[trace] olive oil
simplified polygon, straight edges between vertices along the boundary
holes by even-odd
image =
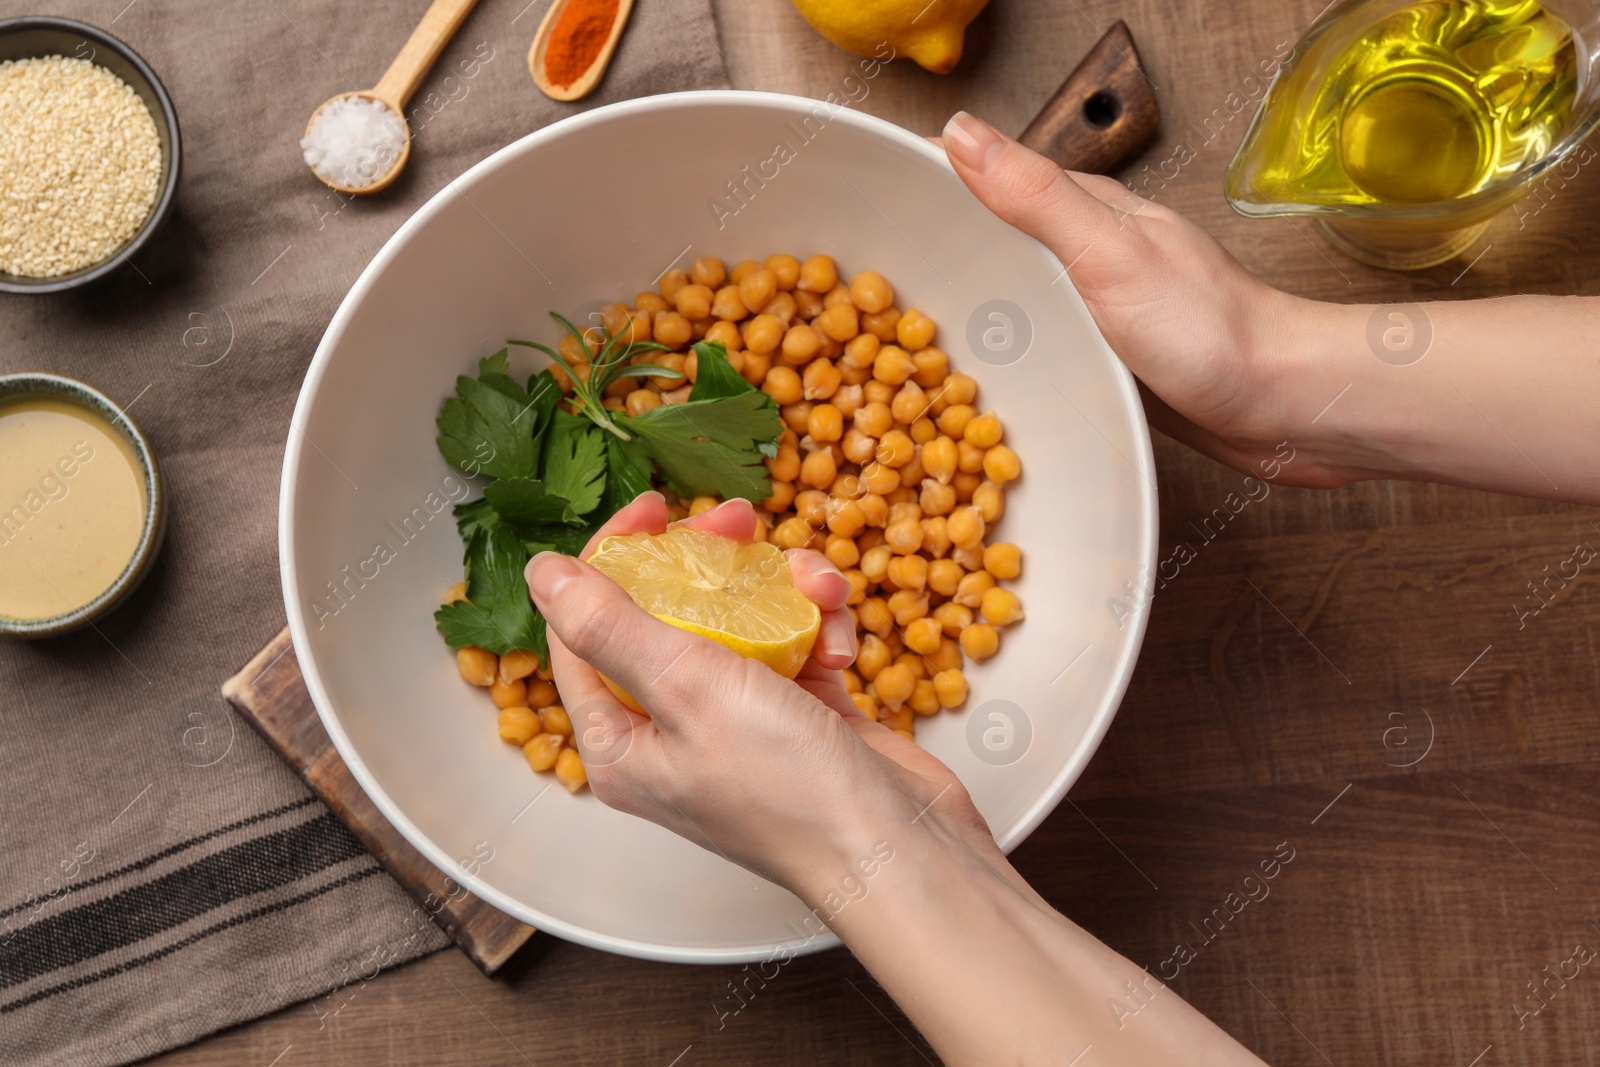
[[[1572,28],[1532,0],[1420,0],[1397,7],[1391,0],[1358,0],[1333,13],[1322,31],[1309,36],[1269,97],[1228,175],[1229,198],[1246,202],[1313,205],[1434,204],[1469,196],[1515,174],[1523,165],[1546,154],[1562,136],[1571,118],[1581,72]]]

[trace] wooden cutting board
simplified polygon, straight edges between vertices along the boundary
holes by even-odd
[[[486,975],[495,976],[534,935],[535,929],[502,913],[464,891],[408,843],[381,814],[354,779],[325,732],[304,683],[286,627],[222,688],[224,697],[271,744],[455,943]],[[1043,107],[1019,140],[1070,170],[1106,172],[1149,142],[1158,128],[1159,114],[1153,89],[1141,67],[1137,50],[1124,22],[1112,26]]]
[[[331,810],[348,825],[371,853],[485,975],[493,978],[535,934],[535,929],[496,910],[463,889],[444,872],[427,860],[391,825],[357,783],[325,732],[305,685],[286,627],[238,673],[223,684],[222,695],[280,754]]]

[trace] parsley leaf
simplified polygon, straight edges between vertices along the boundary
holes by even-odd
[[[768,395],[752,390],[738,395],[658,407],[622,422],[623,428],[643,443],[675,492],[684,499],[707,494],[725,499],[743,497],[757,503],[770,495],[771,485],[761,445],[775,441],[783,429],[778,411]]]
[[[538,473],[539,441],[560,394],[552,379],[530,394],[507,375],[505,351],[479,361],[479,378],[457,377],[457,396],[444,400],[437,418],[439,450],[452,466],[472,476],[531,477]]]
[[[543,481],[547,492],[570,503],[571,521],[594,510],[601,500],[607,475],[605,433],[588,419],[557,409],[545,440],[543,462]]]
[[[548,652],[545,622],[532,606],[523,572],[529,554],[522,540],[504,524],[492,522],[476,526],[466,549],[467,600],[443,606],[434,613],[437,627],[450,646],[476,645],[503,654],[515,649],[528,649],[547,662]]]
[[[515,528],[562,522],[575,523],[580,521],[567,498],[549,493],[545,484],[538,479],[518,477],[497,479],[485,488],[483,498],[505,524]]]
[[[648,450],[637,440],[625,441],[607,432],[604,436],[606,448],[607,477],[599,509],[589,518],[596,524],[602,523],[642,493],[651,489],[651,460]]]

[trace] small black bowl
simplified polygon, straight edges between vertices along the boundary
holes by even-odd
[[[177,115],[165,88],[152,69],[132,48],[101,29],[70,19],[47,17],[25,17],[0,20],[0,61],[59,55],[91,61],[120,78],[139,96],[155,120],[162,154],[161,187],[148,218],[126,243],[106,259],[71,273],[41,279],[0,273],[0,292],[39,294],[57,292],[85,285],[117,269],[144,245],[170,214],[180,170],[181,140]]]

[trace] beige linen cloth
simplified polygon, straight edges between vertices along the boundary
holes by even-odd
[[[642,0],[600,91],[576,106],[551,103],[532,86],[525,53],[551,0],[482,0],[441,57],[408,111],[415,137],[408,170],[387,192],[350,201],[321,186],[302,163],[297,142],[314,107],[336,92],[374,86],[428,5],[427,0],[132,0],[88,10],[79,4],[46,3],[42,12],[93,21],[127,41],[163,78],[181,119],[184,155],[175,212],[156,242],[108,282],[84,291],[41,297],[0,295],[0,373],[42,369],[85,379],[125,406],[154,444],[171,505],[166,547],[143,589],[93,629],[40,643],[0,643],[0,1063],[83,1067],[130,1062],[302,1000],[308,1035],[349,1004],[378,969],[440,948],[446,941],[345,829],[221,700],[218,687],[283,626],[275,532],[281,458],[300,381],[327,322],[361,269],[413,211],[471,165],[528,132],[587,107],[652,93],[727,85],[708,0]]]

